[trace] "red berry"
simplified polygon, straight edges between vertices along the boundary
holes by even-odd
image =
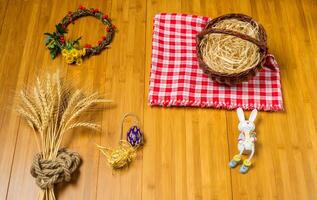
[[[110,30],[110,28],[108,26],[106,29],[106,32],[109,32]]]
[[[79,7],[80,10],[85,10],[85,7],[81,5]]]
[[[85,46],[83,47],[87,48],[91,48],[93,47],[89,44],[85,44]]]
[[[105,19],[108,19],[108,15],[105,15],[101,18]]]
[[[106,36],[103,36],[102,39],[105,40],[106,40]]]
[[[103,41],[98,41],[99,46],[102,42]]]

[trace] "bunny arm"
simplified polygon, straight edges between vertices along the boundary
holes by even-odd
[[[251,141],[254,143],[257,141],[256,132],[252,132],[250,135]]]
[[[245,136],[243,132],[240,132],[238,139],[238,141],[241,141],[245,140]]]

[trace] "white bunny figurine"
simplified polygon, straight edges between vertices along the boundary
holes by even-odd
[[[257,111],[256,109],[252,110],[251,114],[250,115],[249,120],[245,120],[244,113],[241,107],[237,109],[237,114],[240,122],[239,123],[238,128],[240,132],[240,134],[238,140],[238,146],[239,154],[235,155],[231,161],[229,163],[229,167],[232,168],[236,167],[241,161],[242,154],[246,154],[250,156],[249,157],[248,159],[243,161],[243,165],[240,168],[240,173],[247,173],[251,165],[251,160],[253,156],[255,151],[256,133],[254,132],[255,128],[254,121],[255,120],[257,115]]]

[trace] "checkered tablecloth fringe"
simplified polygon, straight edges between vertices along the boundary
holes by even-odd
[[[245,110],[250,110],[254,109],[266,111],[282,111],[284,110],[283,106],[279,105],[266,105],[264,104],[260,105],[256,104],[235,104],[219,102],[202,102],[198,101],[194,102],[195,101],[181,100],[150,100],[149,104],[153,106],[172,107],[172,106],[181,107],[187,107],[185,106],[194,107],[209,108],[226,109],[230,110],[235,109],[240,107],[244,109]]]

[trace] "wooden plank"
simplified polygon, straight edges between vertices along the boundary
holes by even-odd
[[[240,7],[250,7],[250,14],[260,21],[266,29],[268,34],[268,41],[270,50],[275,54],[280,64],[281,73],[284,96],[284,102],[286,106],[286,112],[282,113],[268,113],[260,112],[257,120],[256,127],[258,138],[256,154],[253,160],[254,166],[247,175],[240,175],[237,168],[232,171],[233,199],[316,199],[316,194],[311,190],[316,187],[316,146],[310,141],[316,141],[316,125],[311,119],[315,118],[312,112],[312,94],[306,81],[306,77],[310,81],[316,73],[315,69],[312,69],[311,52],[317,52],[312,47],[313,41],[309,40],[309,37],[302,38],[308,31],[307,23],[304,16],[305,15],[309,18],[313,12],[304,12],[300,1],[295,1],[292,3],[284,1],[264,1],[258,2],[252,1],[250,5],[243,5],[248,3],[239,2]],[[233,112],[227,114],[230,139],[229,142],[231,156],[237,153],[236,145],[238,133],[237,126],[238,123],[236,114]],[[311,2],[309,8],[315,7]],[[310,71],[309,74],[304,71]],[[303,51],[308,52],[303,54]]]
[[[26,13],[31,15],[24,15],[28,21],[20,25],[25,27],[25,38],[21,37],[25,42],[25,46],[21,46],[23,51],[22,57],[18,60],[20,61],[19,65],[20,69],[18,78],[14,79],[19,84],[15,91],[17,92],[26,85],[33,85],[34,81],[37,76],[44,76],[50,72],[55,72],[60,65],[59,69],[62,76],[65,76],[67,64],[63,66],[61,60],[52,61],[43,43],[44,36],[43,33],[55,27],[49,24],[55,24],[57,20],[51,17],[50,13],[44,12],[43,11],[49,8],[53,11],[61,8],[62,5],[52,4],[48,1],[43,2],[41,1],[30,1],[20,11],[21,16]],[[23,121],[20,125],[16,123],[16,124],[10,126],[18,128],[18,137],[16,140],[16,147],[14,156],[14,160],[12,164],[12,169],[9,189],[7,195],[7,199],[20,199],[22,195],[34,200],[37,196],[39,189],[36,185],[29,171],[34,154],[38,152],[35,144],[33,132],[30,129]],[[16,113],[13,109],[12,112]]]
[[[26,76],[29,72],[26,65],[22,60],[29,57],[25,55],[28,46],[26,40],[28,36],[28,31],[33,28],[34,23],[30,23],[35,16],[37,11],[36,9],[37,5],[34,5],[27,2],[16,0],[18,1],[10,1],[6,7],[7,11],[4,17],[0,39],[2,46],[2,48],[6,50],[0,55],[1,73],[0,79],[1,83],[0,92],[1,96],[0,101],[0,120],[1,131],[0,138],[0,144],[3,149],[0,154],[0,169],[3,173],[0,177],[0,199],[5,199],[7,195],[13,160],[15,153],[15,149],[19,127],[19,120],[14,109],[14,99],[17,89],[21,88],[26,82]],[[19,19],[21,26],[25,27],[18,32],[16,31],[14,25],[18,16],[22,18]],[[19,14],[25,12],[24,18]],[[32,37],[29,37],[29,41],[31,41]],[[36,11],[33,14],[32,11]]]
[[[114,99],[114,105],[108,108],[103,114],[103,126],[104,130],[101,136],[100,145],[116,148],[120,139],[120,122],[124,114],[130,112],[136,113],[140,118],[143,125],[143,109],[144,87],[144,70],[145,48],[145,25],[146,1],[142,0],[136,0],[122,1],[118,1],[113,1],[111,5],[110,15],[114,23],[118,28],[118,32],[111,48],[108,52],[108,57],[104,61],[104,75],[102,78],[105,90],[109,98]],[[99,172],[96,199],[141,199],[141,195],[143,166],[142,151],[139,151],[136,160],[130,165],[128,169],[121,171],[113,171],[107,164],[105,156],[100,156],[99,163]],[[122,139],[125,139],[125,135],[129,125],[132,126],[130,119],[125,124],[125,128]]]
[[[2,31],[2,28],[5,17],[7,13],[7,8],[9,1],[10,0],[0,0],[0,35]]]
[[[162,108],[145,106],[145,130],[147,134],[147,145],[144,150],[143,181],[143,188],[142,195],[143,199],[231,199],[231,188],[230,171],[223,166],[227,166],[228,154],[225,113],[216,110],[212,110],[177,108]],[[152,20],[155,14],[162,12],[190,13],[199,14],[201,8],[208,4],[204,1],[196,1],[192,3],[185,1],[166,1],[160,2],[152,1],[148,3],[147,16],[148,21],[147,30],[147,35],[146,78],[148,83],[149,78],[151,61],[151,40],[153,24]],[[146,85],[145,92],[148,93],[148,85]],[[144,100],[146,106],[147,104],[147,96]]]

